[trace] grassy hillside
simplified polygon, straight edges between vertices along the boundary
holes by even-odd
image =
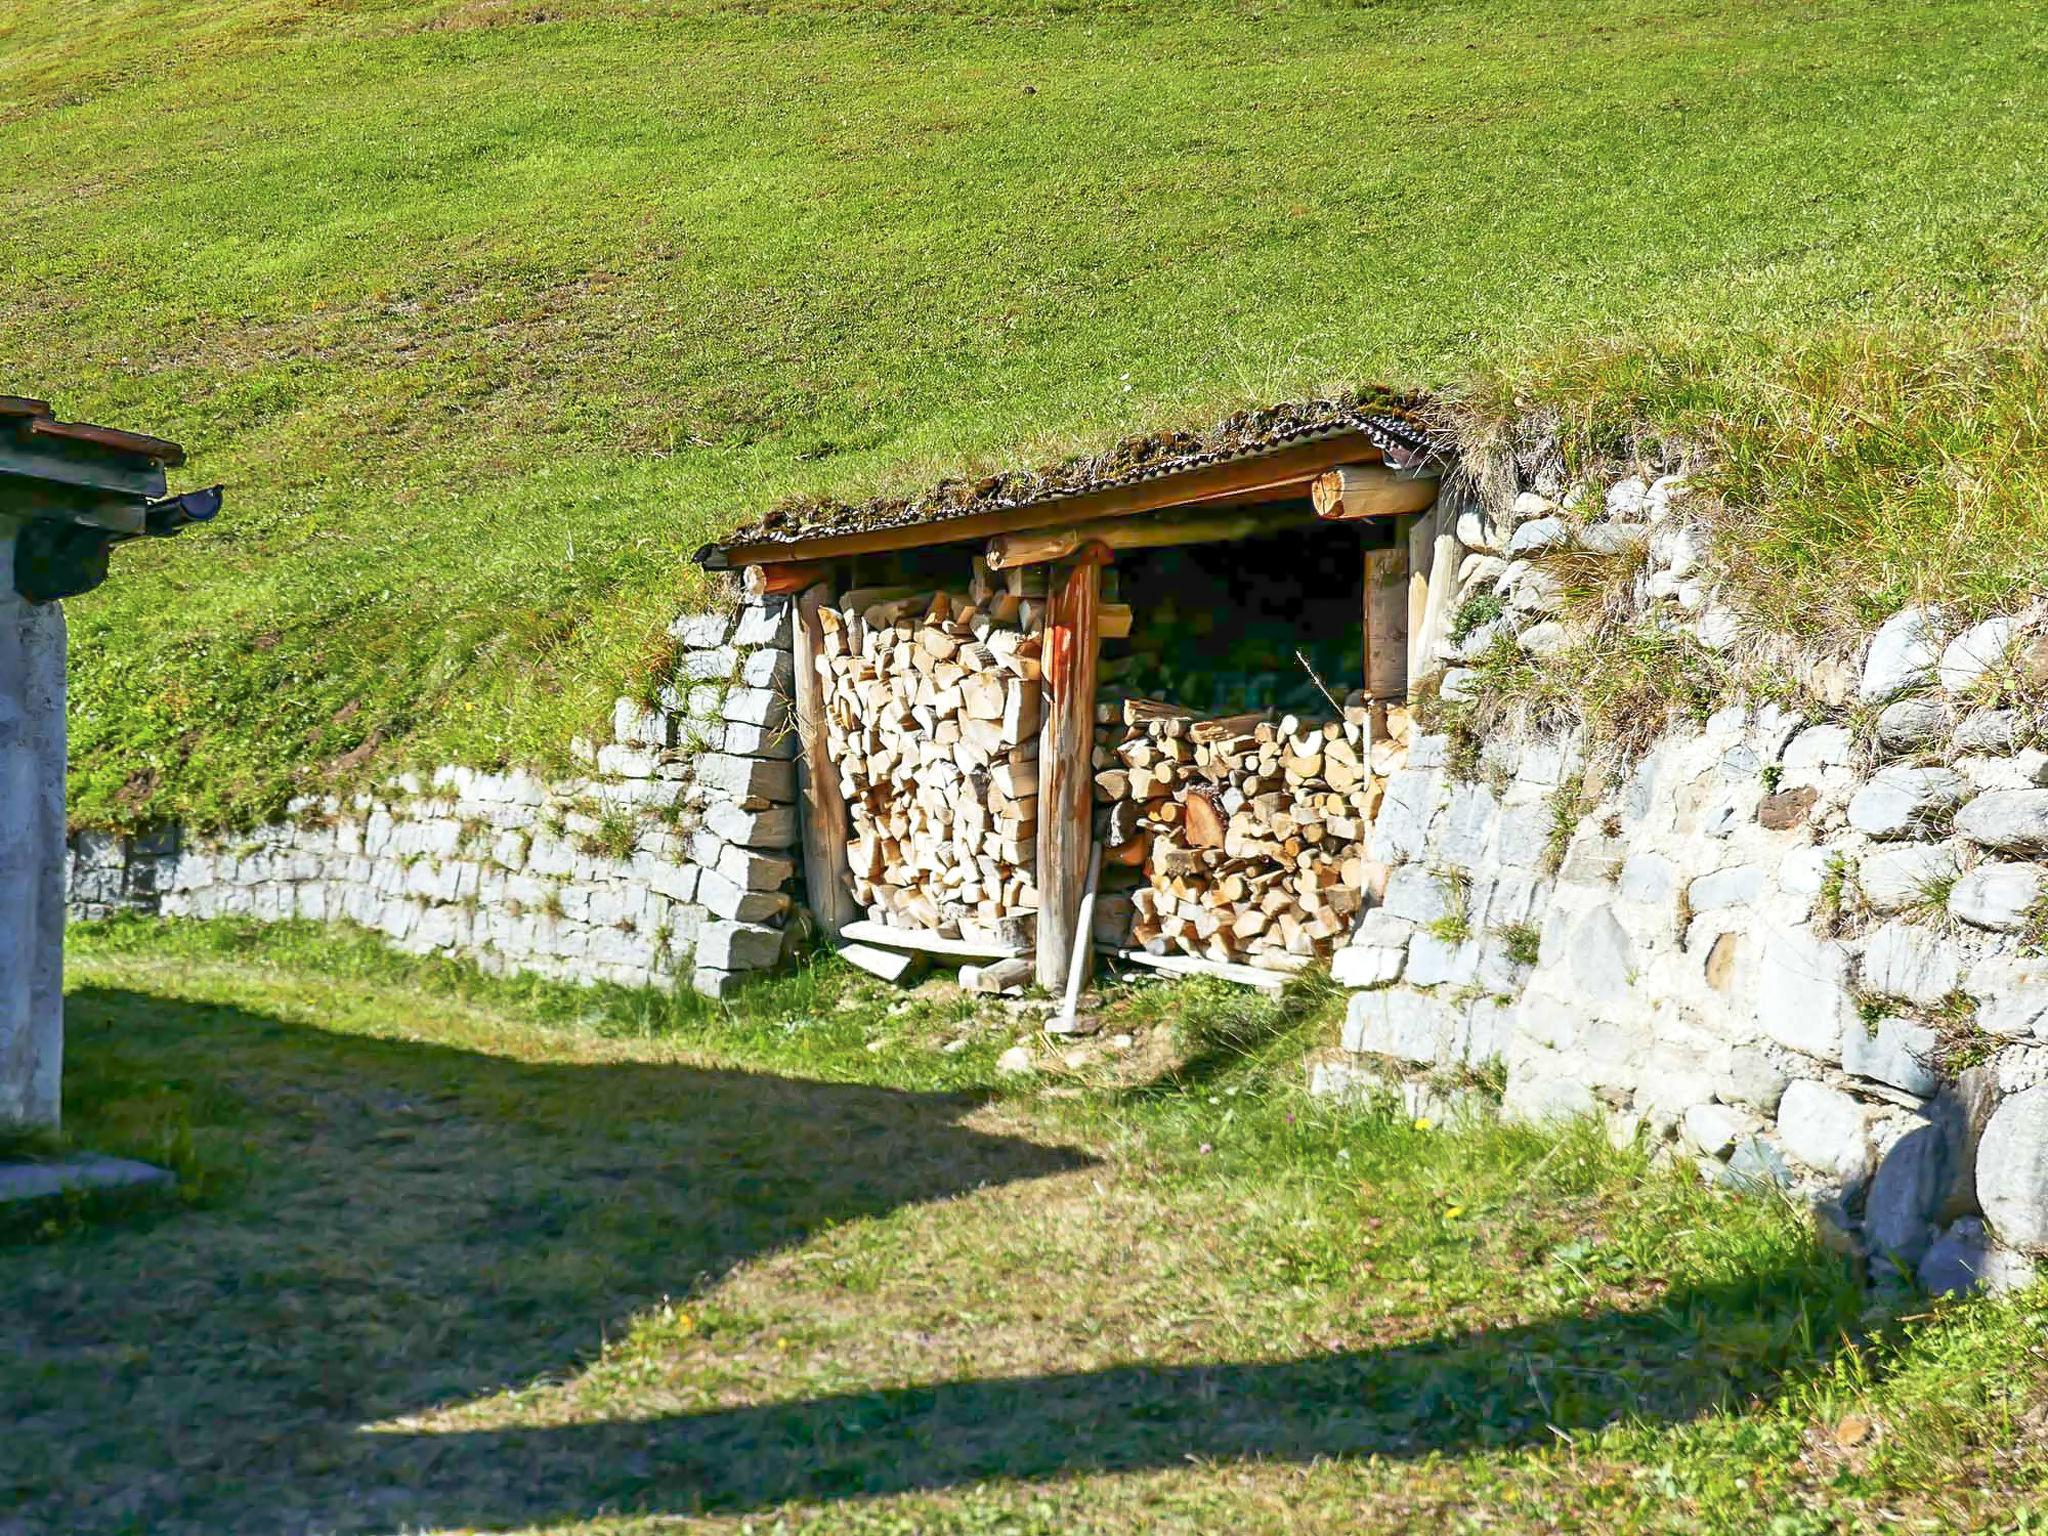
[[[2037,315],[2048,211],[2048,24],[2008,0],[1610,0],[1147,6],[555,0],[110,0],[87,8],[1,0],[0,387],[52,396],[66,412],[178,437],[195,451],[185,483],[229,482],[224,520],[168,547],[122,553],[114,583],[73,607],[77,816],[255,817],[345,763],[547,756],[599,715],[690,583],[686,552],[714,527],[795,489],[847,493],[1361,378],[1558,401],[1598,426],[1636,417],[1730,438],[1769,596],[1791,611],[1856,614],[1912,589],[1952,590],[1981,606],[2043,573],[2043,555],[1987,553],[1986,534],[2043,531]]]

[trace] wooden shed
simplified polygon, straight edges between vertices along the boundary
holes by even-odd
[[[1373,393],[1236,415],[1207,433],[1152,435],[1039,472],[944,483],[923,499],[788,505],[696,555],[707,569],[739,571],[751,590],[795,600],[796,709],[808,902],[823,931],[854,959],[886,974],[918,951],[983,962],[1000,978],[1070,988],[1097,944],[1134,962],[1273,986],[1341,944],[1373,881],[1365,843],[1384,779],[1405,755],[1409,702],[1447,617],[1455,542],[1436,501],[1446,451],[1404,399]]]

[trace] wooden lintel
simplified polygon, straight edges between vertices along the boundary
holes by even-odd
[[[1039,816],[1036,851],[1039,904],[1036,945],[1036,973],[1039,984],[1051,992],[1065,989],[1073,959],[1090,850],[1093,778],[1094,708],[1098,669],[1101,570],[1110,553],[1099,544],[1089,544],[1056,571],[1045,654],[1051,695],[1041,728],[1039,766]]]
[[[1367,464],[1378,458],[1379,450],[1364,433],[1346,432],[1259,456],[1213,464],[1119,486],[953,518],[777,542],[766,541],[707,547],[699,557],[711,569],[727,569],[752,564],[832,559],[930,545],[991,538],[999,534],[1078,523],[1263,494],[1286,495],[1303,491],[1315,475],[1334,464]]]
[[[825,938],[836,941],[860,911],[847,885],[849,813],[840,790],[838,769],[828,755],[823,679],[817,665],[825,650],[820,610],[830,603],[830,587],[822,582],[803,591],[792,616],[793,688],[799,750],[800,824],[807,904]]]
[[[1434,502],[1439,482],[1435,475],[1396,471],[1378,462],[1338,465],[1319,474],[1311,484],[1310,495],[1317,516],[1327,520],[1351,521],[1416,514]]]
[[[750,564],[743,572],[742,585],[747,595],[752,598],[799,593],[816,584],[829,578],[829,563],[789,563]]]
[[[1275,531],[1288,523],[1307,521],[1248,511],[1175,517],[1110,519],[1065,527],[1000,535],[987,545],[986,562],[993,571],[1063,559],[1088,542],[1097,542],[1118,551],[1237,540]]]

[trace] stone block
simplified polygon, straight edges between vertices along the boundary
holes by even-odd
[[[1980,1219],[1966,1216],[1950,1225],[1929,1249],[1916,1270],[1916,1278],[1923,1289],[1935,1295],[1961,1295],[1979,1291],[1997,1294],[2033,1283],[2036,1268],[2030,1260],[1998,1245]]]
[[[1362,990],[1389,985],[1400,979],[1407,953],[1405,944],[1363,944],[1355,942],[1335,952],[1331,961],[1331,974],[1334,981],[1344,987]]]
[[[716,749],[728,754],[792,760],[797,754],[798,741],[794,720],[785,712],[783,716],[766,724],[759,725],[735,722],[722,722],[718,729]]]
[[[1947,906],[1950,914],[1976,927],[2004,932],[2016,932],[2026,927],[2031,911],[2042,896],[2044,873],[2037,865],[1988,861],[1957,880],[1950,891]]]
[[[695,899],[701,872],[697,865],[674,863],[643,857],[634,859],[635,877],[649,889],[678,902],[690,902]]]
[[[1926,835],[1963,799],[1968,786],[1956,771],[1942,767],[1894,766],[1879,770],[1850,800],[1846,815],[1851,828],[1875,839],[1896,839]]]
[[[1552,819],[1550,807],[1542,802],[1508,806],[1501,813],[1498,828],[1497,855],[1500,865],[1534,871],[1542,868],[1547,851]]]
[[[1439,824],[1436,847],[1438,861],[1453,868],[1472,871],[1489,861],[1500,816],[1499,803],[1485,784],[1462,784],[1455,787]]]
[[[1390,872],[1381,909],[1391,917],[1422,925],[1432,924],[1451,913],[1451,901],[1447,888],[1435,872],[1421,865],[1405,865]]]
[[[1738,1108],[1718,1103],[1700,1103],[1687,1108],[1680,1117],[1680,1127],[1685,1143],[1700,1155],[1723,1160],[1731,1155],[1739,1142],[1763,1129],[1763,1123],[1754,1115]]]
[[[2008,756],[1960,755],[1950,763],[1975,791],[2035,789],[2048,783],[2048,753],[2030,747]]]
[[[1856,1017],[1854,1002],[1847,988],[1848,955],[1841,943],[1815,935],[1803,927],[1766,931],[1755,971],[1755,1016],[1766,1034],[1787,1048],[1827,1061],[1838,1060],[1845,1025]]]
[[[1860,977],[1863,990],[1871,996],[1902,999],[1928,1008],[1938,1004],[1956,989],[1962,971],[1956,947],[1929,929],[1894,919],[1869,933],[1864,943]]]
[[[1593,1003],[1612,1006],[1630,998],[1639,967],[1632,940],[1610,907],[1602,904],[1583,915],[1574,926],[1567,946],[1556,958],[1573,993]],[[1551,953],[1546,941],[1545,953]]]
[[[717,861],[716,868],[719,874],[736,885],[753,892],[772,892],[780,889],[793,875],[795,866],[791,858],[737,846],[726,846]]]
[[[1879,627],[1866,652],[1857,693],[1866,702],[1887,699],[1907,690],[1932,683],[1942,651],[1940,610],[1926,606],[1903,609]]]
[[[693,971],[691,979],[692,990],[705,997],[715,1000],[726,1000],[735,994],[744,980],[744,974],[708,968],[699,964]]]
[[[1446,1000],[1402,987],[1355,993],[1350,1001],[1342,1037],[1343,1049],[1356,1053],[1386,1055],[1424,1065],[1458,1060],[1459,1009]]]
[[[1907,845],[1882,849],[1864,858],[1857,867],[1857,884],[1868,905],[1880,912],[1893,912],[1925,903],[1944,886],[1953,882],[1960,870],[1959,852],[1953,843]]]
[[[598,748],[595,755],[595,765],[598,773],[616,778],[645,780],[653,778],[659,763],[657,752],[650,748],[624,745],[615,743]]]
[[[749,811],[729,802],[718,802],[706,809],[702,825],[728,844],[751,848],[775,850],[793,847],[798,841],[799,832],[796,809],[787,805],[760,811]]]
[[[759,688],[734,688],[727,691],[723,706],[723,719],[730,724],[785,727],[790,718],[791,706],[787,696],[773,689]]]
[[[698,936],[694,957],[698,968],[731,972],[770,969],[780,962],[785,936],[781,930],[740,921],[720,920],[705,923]]]
[[[729,645],[722,645],[715,648],[688,652],[678,660],[676,678],[685,684],[719,685],[732,683],[740,670],[743,657],[739,650]]]
[[[1911,1124],[1879,1157],[1865,1202],[1864,1229],[1873,1255],[1890,1255],[1909,1267],[1927,1251],[1933,1235],[1931,1224],[1946,1187],[1946,1150],[1941,1126],[1921,1119]]]
[[[1606,887],[1617,881],[1628,852],[1626,842],[1594,833],[1574,836],[1556,878],[1561,884]]]
[[[794,676],[794,659],[790,650],[771,647],[749,653],[740,666],[737,680],[742,686],[772,690],[786,696],[791,692]]]
[[[2035,857],[2048,853],[2048,789],[1993,790],[1977,796],[1956,813],[1955,831],[1976,844],[1999,851]]]
[[[1659,854],[1651,852],[1639,852],[1629,856],[1620,867],[1617,883],[1617,893],[1622,900],[1640,905],[1661,907],[1672,901],[1676,888],[1676,872],[1670,860]]]
[[[1702,912],[1753,904],[1763,891],[1764,877],[1761,869],[1749,864],[1726,868],[1693,880],[1688,887],[1688,900],[1693,911]]]
[[[1991,956],[1978,961],[1970,970],[1964,983],[1966,991],[1978,1002],[1976,1022],[1978,1029],[2007,1038],[2048,1037],[2048,959],[2025,956]]]
[[[620,697],[615,702],[613,716],[613,734],[615,742],[629,746],[664,748],[674,745],[675,720],[663,710],[648,708],[632,698]]]
[[[1854,739],[1848,728],[1840,725],[1828,724],[1808,728],[1799,733],[1787,744],[1781,764],[1787,774],[1818,774],[1848,765],[1854,752]]]
[[[1939,697],[1923,695],[1896,700],[1879,712],[1875,729],[1877,743],[1882,749],[1897,753],[1925,750],[1947,737],[1953,717],[1948,703]]]
[[[783,646],[789,644],[789,623],[790,603],[786,597],[777,596],[746,604],[740,609],[732,643],[742,646]]]
[[[1464,986],[1473,980],[1478,968],[1479,944],[1472,940],[1448,943],[1427,932],[1418,932],[1411,938],[1404,977],[1409,985],[1419,987],[1439,985]]]
[[[1370,845],[1370,858],[1388,865],[1405,864],[1420,857],[1426,847],[1430,821],[1436,807],[1441,781],[1440,776],[1433,771],[1408,767],[1389,776],[1379,814],[1374,822]]]
[[[682,645],[693,648],[709,648],[724,644],[732,632],[734,620],[731,611],[720,609],[700,613],[680,615],[670,626],[670,632]]]
[[[1776,1132],[1788,1152],[1804,1165],[1847,1184],[1859,1183],[1870,1171],[1866,1111],[1853,1096],[1808,1078],[1790,1083],[1780,1102]]]
[[[1976,1153],[1976,1182],[1980,1208],[1993,1233],[2005,1245],[2029,1254],[2048,1253],[2048,1086],[2036,1086],[2014,1094],[2000,1104],[1990,1118]]]
[[[700,870],[695,899],[717,917],[742,924],[757,924],[785,914],[792,903],[787,893],[751,891],[713,868]]]
[[[1937,675],[1942,688],[1952,693],[1964,693],[1988,673],[2003,666],[2019,634],[2020,621],[2012,615],[1999,615],[1984,620],[1966,629],[1943,648],[1937,666]]]
[[[1866,1030],[1859,1019],[1843,1031],[1843,1070],[1854,1076],[1884,1083],[1923,1098],[1934,1094],[1939,1082],[1934,1063],[1938,1038],[1934,1029],[1913,1020],[1893,1016],[1881,1019],[1873,1030]]]
[[[2021,727],[2020,715],[2016,709],[2007,708],[1978,711],[1967,716],[1958,724],[1952,737],[1955,748],[1961,753],[1998,755],[2011,752],[2019,740]]]
[[[1567,549],[1572,541],[1569,529],[1561,518],[1553,515],[1537,517],[1517,527],[1509,542],[1507,552],[1511,558]]]
[[[1766,1116],[1775,1115],[1791,1077],[1779,1059],[1767,1048],[1749,1046],[1732,1049],[1728,1057],[1726,1078],[1721,1089],[1721,1096],[1730,1103],[1751,1107]]]
[[[738,802],[760,801],[764,804],[794,802],[794,764],[790,762],[707,752],[696,761],[695,783],[714,794]]]

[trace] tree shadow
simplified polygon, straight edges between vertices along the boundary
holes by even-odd
[[[417,1521],[494,1529],[603,1511],[655,1514],[733,1513],[766,1509],[791,1500],[845,1500],[1011,1479],[1166,1468],[1193,1461],[1312,1460],[1374,1456],[1397,1458],[1555,1445],[1621,1420],[1674,1425],[1751,1402],[1824,1359],[1825,1340],[1855,1312],[1854,1289],[1812,1290],[1816,1269],[1807,1266],[1673,1293],[1642,1311],[1602,1310],[1520,1326],[1452,1334],[1415,1344],[1270,1362],[1119,1368],[854,1393],[640,1421],[427,1436],[377,1436],[386,1475],[411,1479],[417,1495],[401,1506]]]
[[[317,1468],[352,1462],[357,1426],[575,1369],[635,1312],[689,1294],[747,1260],[845,1222],[1002,1183],[1088,1167],[1085,1153],[963,1126],[975,1098],[664,1064],[541,1064],[435,1045],[332,1034],[251,1011],[110,989],[80,988],[67,1001],[77,1091],[104,1106],[175,1102],[206,1128],[198,1160],[242,1166],[221,1199],[106,1221],[57,1242],[0,1247],[0,1420],[0,1501],[26,1529],[267,1529],[288,1525],[253,1492],[267,1478],[296,1487],[321,1528],[388,1528],[390,1516],[350,1495],[328,1510]]]

